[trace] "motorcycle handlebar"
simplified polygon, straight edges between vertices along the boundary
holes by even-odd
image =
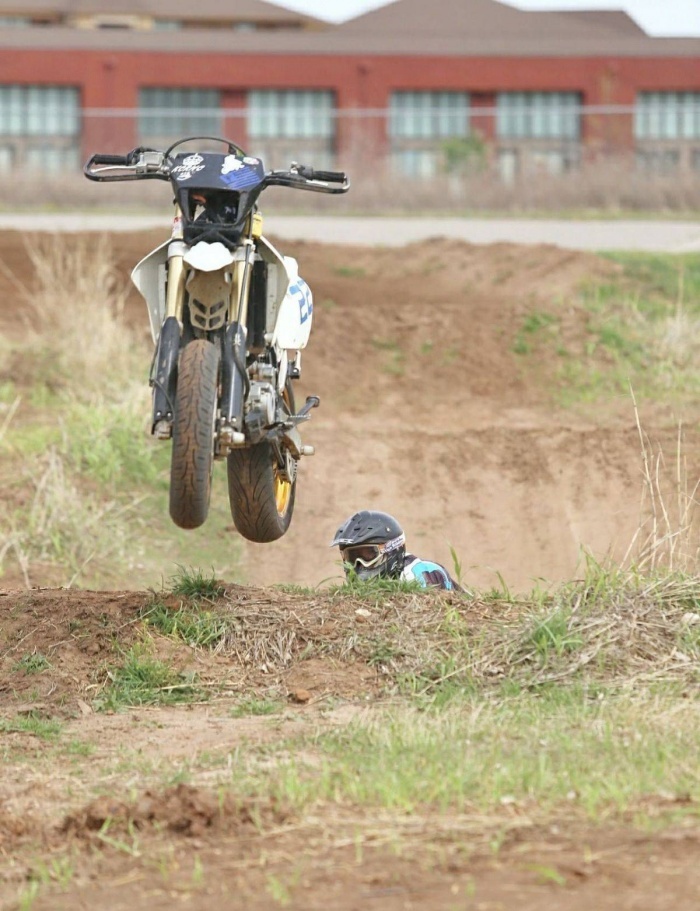
[[[128,156],[105,154],[101,154],[97,153],[92,157],[91,162],[96,165],[118,165],[127,166],[130,164]]]
[[[310,180],[315,180],[334,183],[345,183],[347,179],[347,175],[343,172],[316,170],[310,167],[302,165],[297,165],[295,169],[301,176]]]
[[[83,171],[85,176],[91,180],[101,182],[133,180],[146,178],[168,180],[170,176],[167,154],[157,150],[140,147],[124,155],[95,153],[84,166]],[[290,170],[268,172],[265,177],[264,185],[282,186],[322,193],[339,194],[347,192],[350,187],[350,182],[345,172],[315,170],[310,167],[292,163]]]
[[[338,194],[347,192],[350,187],[350,182],[345,172],[337,172],[315,171],[311,168],[304,166],[298,166],[294,165],[290,171],[273,171],[268,173],[266,177],[266,185],[284,186],[316,192]],[[331,186],[335,183],[340,186]]]
[[[94,181],[102,182],[132,180],[147,178],[156,179],[168,179],[168,172],[163,168],[164,162],[164,154],[156,150],[143,148],[137,148],[125,155],[95,153],[84,166],[83,172],[86,177]]]

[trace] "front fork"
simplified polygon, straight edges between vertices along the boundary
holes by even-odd
[[[234,286],[237,290],[237,307],[236,318],[227,327],[223,337],[222,369],[221,412],[219,436],[219,450],[223,453],[233,446],[245,443],[244,424],[244,407],[250,388],[250,380],[248,376],[246,360],[247,354],[247,328],[248,306],[254,247],[252,240],[245,240],[244,245],[245,256],[243,260],[235,262],[235,281]]]
[[[182,236],[181,225],[181,214],[178,208],[174,221],[172,237],[168,250],[166,309],[165,317],[157,343],[151,373],[150,384],[153,389],[152,434],[161,439],[169,439],[172,435],[179,354],[183,316],[185,276],[184,262],[185,246]]]
[[[174,418],[179,352],[181,335],[180,324],[175,316],[167,316],[162,326],[157,345],[151,373],[150,384],[153,390],[152,434],[161,439],[168,439],[172,433],[172,423]]]

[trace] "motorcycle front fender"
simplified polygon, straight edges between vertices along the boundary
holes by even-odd
[[[232,252],[219,242],[211,243],[200,241],[188,250],[184,257],[184,262],[192,269],[199,272],[215,272],[225,268],[233,263],[235,258]]]

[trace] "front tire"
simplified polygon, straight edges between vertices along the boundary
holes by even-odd
[[[296,484],[296,474],[292,482],[284,478],[278,465],[272,445],[264,441],[248,448],[231,450],[227,458],[228,486],[231,514],[236,528],[244,538],[257,543],[269,543],[282,537],[288,529],[291,522],[295,502]],[[283,396],[291,413],[295,411],[292,390],[288,383]]]
[[[197,339],[188,343],[180,355],[173,427],[170,488],[170,514],[175,524],[184,529],[192,529],[201,526],[207,518],[209,508],[214,450],[214,431],[216,414],[220,355],[218,347],[205,340]]]

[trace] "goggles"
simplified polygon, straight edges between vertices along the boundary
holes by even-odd
[[[381,560],[384,555],[386,545],[370,544],[361,544],[340,548],[340,554],[343,562],[355,567],[358,563],[367,568],[371,568],[377,565]]]

